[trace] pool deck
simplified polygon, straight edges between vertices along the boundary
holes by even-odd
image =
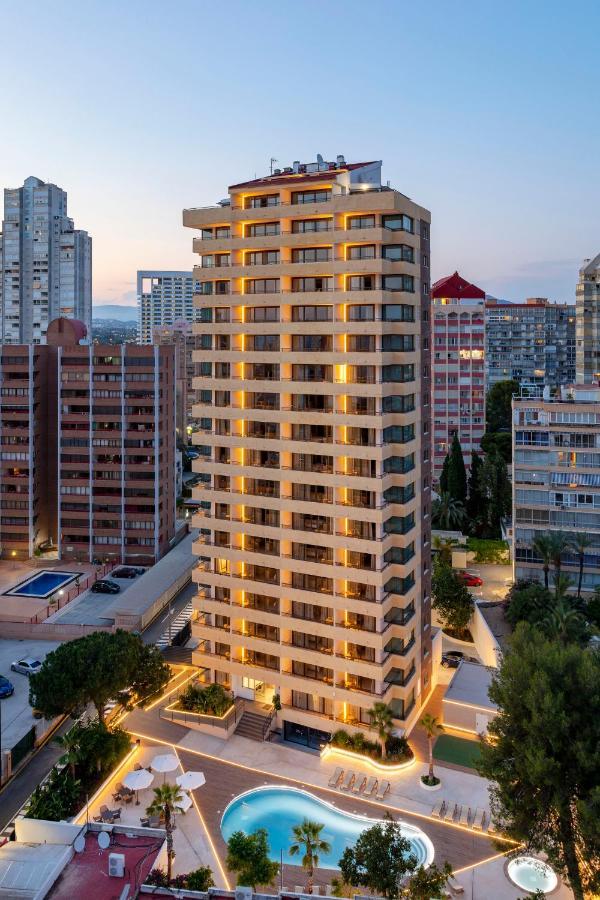
[[[44,571],[61,572],[82,572],[82,583],[86,576],[95,574],[95,568],[91,563],[67,562],[61,562],[52,559],[46,560],[42,558],[34,565],[29,561],[0,560],[0,621],[15,622],[28,622],[35,617],[43,618],[48,608],[48,598],[41,598],[22,596],[7,596],[6,592],[13,589],[19,584]],[[75,582],[71,582],[64,590],[73,592]]]

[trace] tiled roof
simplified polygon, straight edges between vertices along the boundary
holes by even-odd
[[[452,275],[444,277],[433,284],[430,295],[434,298],[446,298],[485,299],[485,292],[473,284],[468,282],[455,271]]]

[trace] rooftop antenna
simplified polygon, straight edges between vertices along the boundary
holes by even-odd
[[[270,159],[270,173],[272,176],[274,168],[274,164],[278,162],[278,160],[276,158],[272,157]]]

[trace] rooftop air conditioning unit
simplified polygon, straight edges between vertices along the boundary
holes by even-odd
[[[114,877],[123,878],[125,869],[125,855],[117,853],[110,853],[108,859],[108,873],[110,877]]]
[[[253,892],[252,887],[240,886],[238,885],[235,890],[235,900],[252,900]]]

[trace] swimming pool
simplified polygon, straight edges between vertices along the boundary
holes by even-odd
[[[4,594],[8,596],[21,596],[40,599],[45,599],[49,597],[58,590],[64,587],[83,575],[79,572],[53,571],[49,570],[39,572],[25,580],[8,591]]]
[[[354,845],[362,831],[376,824],[380,820],[345,812],[303,790],[287,787],[267,786],[248,791],[232,800],[224,811],[221,822],[221,832],[226,843],[233,832],[240,830],[248,834],[260,828],[267,829],[271,858],[279,862],[283,851],[283,863],[297,865],[300,858],[289,856],[289,849],[292,839],[292,827],[302,822],[304,818],[325,824],[320,836],[331,844],[331,853],[320,857],[320,867],[336,869],[345,848]],[[400,822],[403,835],[410,841],[412,850],[420,865],[430,865],[434,856],[434,847],[427,835],[418,828],[408,823]]]
[[[557,888],[558,880],[556,873],[547,865],[535,857],[523,856],[512,860],[508,863],[507,870],[510,879],[520,888],[532,892],[540,890],[546,894]]]

